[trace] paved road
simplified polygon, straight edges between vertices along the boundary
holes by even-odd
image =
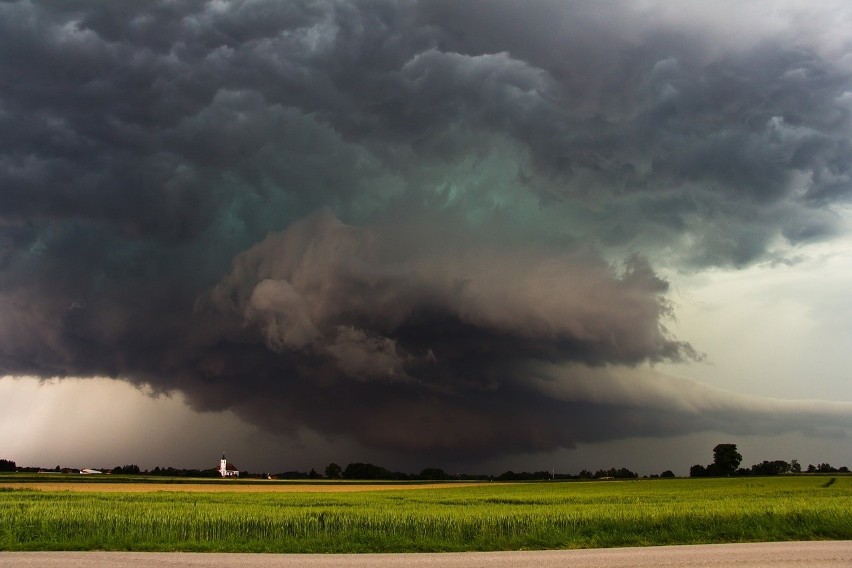
[[[676,567],[699,568],[738,566],[752,568],[786,568],[795,567],[852,568],[852,541],[829,541],[825,542],[801,542],[680,546],[559,551],[416,554],[328,555],[157,553],[97,552],[0,552],[0,567],[79,568],[158,568],[183,567],[276,568],[327,568],[343,566],[357,568],[552,568],[569,566],[573,568],[659,568]]]

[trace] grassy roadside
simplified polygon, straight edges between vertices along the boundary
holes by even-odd
[[[95,483],[91,492],[0,488],[0,550],[129,550],[289,552],[386,552],[536,549],[852,538],[852,477],[836,477],[834,484],[821,477],[777,477],[773,478],[688,479],[617,482],[506,484],[364,492],[263,492],[153,491],[99,492]]]

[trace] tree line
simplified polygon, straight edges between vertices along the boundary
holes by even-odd
[[[329,479],[403,481],[484,480],[511,481],[617,479],[636,479],[640,475],[626,468],[600,469],[594,472],[585,469],[576,475],[544,471],[526,472],[507,471],[497,475],[450,474],[438,467],[425,468],[419,473],[407,473],[395,471],[369,463],[349,463],[345,468],[333,462],[326,466],[323,474],[313,469],[308,472],[300,471],[286,471],[273,474],[241,472],[239,477],[289,479]],[[850,473],[847,466],[836,468],[827,463],[812,464],[803,469],[797,460],[765,460],[748,468],[739,467],[743,459],[735,444],[723,443],[713,447],[713,462],[705,466],[698,464],[692,466],[689,471],[689,477],[756,476],[768,476],[784,474],[817,473]],[[189,469],[158,466],[151,470],[144,470],[134,463],[110,468],[95,468],[99,471],[115,474],[181,477],[220,477],[219,469]],[[12,460],[0,459],[0,472],[33,472],[46,471],[72,473],[80,470],[58,466],[47,470],[37,467],[20,467]],[[672,478],[676,475],[669,469],[659,474],[650,475],[649,478]]]
[[[574,475],[544,471],[528,472],[515,472],[510,470],[496,476],[490,475],[450,474],[440,468],[425,468],[418,474],[408,474],[400,472],[393,472],[385,468],[367,463],[351,463],[344,468],[335,463],[330,463],[325,469],[325,477],[329,479],[376,480],[420,480],[429,481],[454,480],[460,479],[465,480],[529,481],[555,479],[565,479],[639,478],[638,474],[626,468],[612,468],[608,470],[599,470],[594,473],[584,470],[578,475]]]
[[[497,476],[493,475],[451,474],[440,468],[435,467],[425,468],[419,473],[406,473],[392,470],[369,463],[349,463],[345,468],[335,463],[331,463],[324,469],[324,475],[311,468],[310,472],[300,471],[288,471],[271,474],[265,473],[240,472],[240,476],[249,478],[304,479],[378,480],[391,481],[495,480],[504,481],[529,481],[553,479],[622,479],[639,478],[638,474],[626,468],[613,468],[591,472],[585,469],[576,475],[544,471],[528,472],[507,471]],[[169,467],[156,467],[151,470],[144,470],[134,463],[110,468],[93,468],[102,472],[115,474],[180,477],[220,477],[219,469],[188,469]],[[37,467],[17,467],[14,461],[0,459],[0,471],[35,473],[41,471],[72,473],[78,473],[79,469],[57,466],[48,469]],[[668,471],[656,477],[675,477],[672,472]]]
[[[743,457],[737,450],[736,444],[726,443],[717,445],[713,450],[714,462],[705,466],[699,464],[693,465],[690,469],[690,477],[751,476],[770,476],[790,473],[795,474],[803,473],[802,468],[798,461],[794,459],[789,462],[782,460],[765,460],[748,468],[740,468]],[[849,473],[848,467],[844,466],[836,468],[827,463],[821,463],[817,466],[810,464],[804,473]]]

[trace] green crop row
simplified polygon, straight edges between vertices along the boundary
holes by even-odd
[[[841,477],[827,487],[824,479],[801,477],[737,479],[665,480],[630,482],[545,483],[347,493],[72,492],[19,489],[0,491],[0,550],[159,550],[292,552],[445,551],[654,545],[698,543],[852,538],[852,477]]]

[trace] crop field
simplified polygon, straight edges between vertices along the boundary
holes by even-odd
[[[168,491],[155,484],[125,483],[122,491],[104,491],[108,483],[50,483],[40,486],[26,481],[0,478],[0,550],[132,550],[270,552],[381,552],[539,549],[790,540],[852,539],[852,477],[793,477],[648,480],[620,482],[553,482],[508,484],[370,485],[371,491],[357,490],[365,485],[337,484],[173,484]]]

